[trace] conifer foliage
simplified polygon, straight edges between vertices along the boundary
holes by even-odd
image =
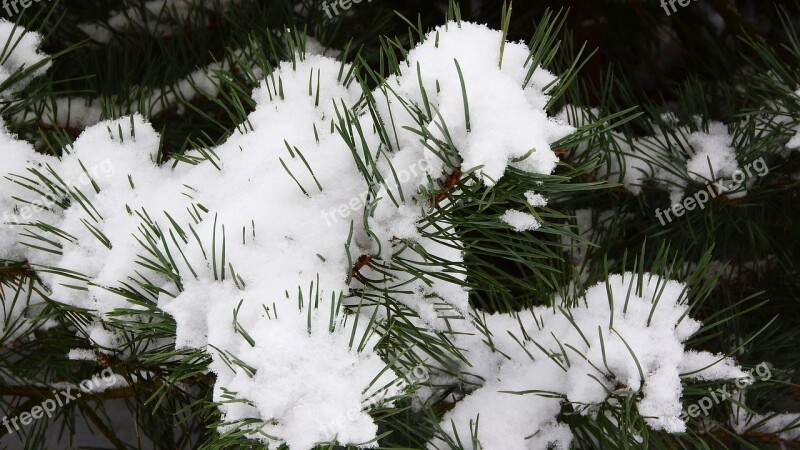
[[[363,448],[455,450],[693,448],[716,449],[784,448],[800,443],[800,406],[796,401],[798,271],[800,155],[800,44],[797,7],[701,0],[665,15],[659,2],[605,2],[566,11],[558,1],[532,5],[478,1],[391,2],[336,0],[192,0],[37,2],[3,1],[0,22],[0,368],[3,414],[0,443],[9,448],[308,449]]]

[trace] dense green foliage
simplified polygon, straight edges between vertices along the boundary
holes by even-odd
[[[256,106],[249,93],[261,81],[251,68],[254,61],[264,74],[305,46],[308,35],[354,64],[358,81],[371,88],[396,71],[398,63],[425,31],[449,18],[485,23],[507,32],[509,39],[539,43],[543,66],[568,81],[547,109],[553,115],[561,113],[584,125],[579,136],[555,144],[562,161],[553,176],[539,177],[513,170],[490,191],[475,183],[471,173],[439,180],[430,196],[452,193],[452,201],[428,220],[446,220],[463,240],[471,304],[484,313],[516,311],[531,306],[575,301],[576,293],[621,271],[660,273],[690,285],[693,316],[705,324],[687,346],[734,356],[745,368],[769,361],[773,378],[748,390],[747,406],[758,412],[797,412],[800,324],[797,304],[800,299],[800,176],[800,152],[786,147],[800,126],[800,8],[754,1],[700,1],[667,17],[657,2],[516,2],[509,17],[499,2],[463,0],[458,8],[441,1],[366,1],[332,20],[325,16],[319,0],[242,0],[234,6],[195,9],[163,36],[142,27],[115,31],[108,44],[88,41],[79,24],[105,22],[111,12],[138,2],[77,0],[35,3],[12,19],[46,36],[42,49],[53,57],[53,66],[13,100],[0,98],[0,111],[9,130],[33,143],[41,153],[57,155],[83,131],[81,127],[61,126],[46,117],[50,100],[62,96],[92,99],[103,107],[103,118],[117,118],[138,110],[162,133],[161,162],[172,165],[188,149],[221,144]],[[123,310],[107,324],[128,334],[125,357],[103,356],[97,362],[69,360],[69,349],[98,347],[74,331],[91,314],[48,299],[39,312],[42,321],[55,320],[59,326],[30,330],[31,337],[0,338],[0,378],[7,381],[0,406],[9,417],[40,402],[51,391],[40,386],[59,380],[78,382],[107,367],[132,382],[129,388],[112,390],[58,410],[59,418],[35,422],[22,439],[26,449],[42,448],[49,425],[62,424],[66,449],[74,422],[85,420],[115,448],[261,448],[236,433],[220,435],[215,428],[220,414],[210,402],[215,376],[204,373],[209,357],[199,351],[175,350],[172,344],[151,345],[156,339],[175,337],[175,323],[163,312],[150,308],[147,321],[131,322]],[[663,174],[686,178],[680,168],[690,156],[686,134],[708,130],[713,121],[725,123],[742,167],[762,157],[770,171],[736,199],[720,197],[662,227],[654,212],[669,206],[668,179],[651,177],[636,196],[619,182],[624,176],[615,162],[639,146],[648,146],[648,161]],[[589,420],[566,407],[561,413],[585,448],[684,448],[743,449],[782,448],[777,436],[754,433],[735,434],[728,423],[731,404],[720,405],[710,416],[717,428],[707,433],[705,423],[690,420],[689,433],[674,435],[649,430],[621,394],[617,420]],[[381,413],[381,448],[422,448],[438,430],[438,419],[451,406],[445,396],[418,412],[402,403]],[[522,234],[486,220],[523,201],[526,186],[540,182],[538,190],[551,199],[540,214],[543,228]],[[219,96],[169,100],[170,87],[191,72],[218,61],[228,64],[219,73]],[[443,353],[451,351],[446,335],[418,334],[400,318],[383,332],[402,343],[382,349],[384,355],[400,357],[415,343]],[[23,261],[0,261],[1,301],[11,302],[20,283],[37,284],[37,274]],[[119,409],[121,398],[133,414],[141,442],[121,442],[103,409],[114,398]],[[692,382],[685,391],[685,405],[698,401],[714,383]],[[589,207],[590,233],[578,226],[574,215]],[[132,288],[123,294],[136,303],[151,294]],[[687,192],[705,189],[703,183],[689,178]],[[367,283],[361,298],[381,301]],[[587,249],[584,257],[576,258],[568,243]],[[376,268],[397,269],[388,262],[376,262]],[[451,386],[457,396],[470,386]],[[448,239],[448,229],[430,231]],[[558,54],[548,54],[558,41]]]

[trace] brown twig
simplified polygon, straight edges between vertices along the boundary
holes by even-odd
[[[370,255],[361,255],[358,259],[353,268],[351,269],[350,278],[360,279],[360,270],[364,267],[369,265],[372,261],[373,257]]]
[[[23,266],[17,267],[0,267],[0,276],[3,276],[11,278],[35,278],[35,271],[30,268],[26,261]]]
[[[464,173],[457,169],[451,174],[446,176],[443,182],[443,186],[444,190],[433,197],[429,202],[429,206],[433,206],[437,204],[441,201],[448,197],[450,193],[458,184]]]
[[[571,154],[571,150],[567,149],[557,149],[552,151],[559,157],[559,158],[564,159],[568,158]]]

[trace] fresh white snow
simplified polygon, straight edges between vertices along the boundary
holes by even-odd
[[[372,278],[379,287],[397,288],[393,299],[416,314],[413,324],[423,333],[444,332],[469,356],[470,365],[460,368],[482,382],[446,414],[441,425],[450,435],[469,436],[470,425],[480,416],[479,439],[483,449],[544,449],[551,443],[566,449],[573,437],[568,427],[557,420],[563,401],[573,402],[581,414],[594,415],[613,389],[640,393],[637,407],[652,429],[681,433],[681,372],[717,358],[722,362],[693,376],[702,379],[727,379],[742,374],[733,361],[683,347],[701,324],[687,316],[686,285],[646,274],[639,293],[636,274],[617,275],[587,291],[578,306],[566,310],[543,308],[484,318],[500,353],[487,346],[478,315],[469,305],[461,250],[428,236],[431,230],[447,226],[419,188],[451,175],[454,166],[475,174],[490,189],[513,167],[533,174],[550,175],[559,160],[549,145],[576,129],[544,111],[554,74],[535,67],[526,86],[528,49],[523,43],[506,43],[500,64],[501,32],[465,22],[437,27],[412,51],[398,73],[375,90],[376,117],[364,107],[362,88],[348,74],[351,67],[326,56],[306,54],[279,65],[252,94],[257,107],[221,146],[188,152],[195,164],[158,165],[159,135],[140,113],[89,126],[60,159],[40,155],[0,125],[0,203],[9,232],[0,233],[0,259],[27,260],[40,271],[49,296],[65,304],[94,310],[99,318],[84,329],[97,344],[111,351],[122,339],[100,321],[117,308],[144,309],[111,290],[135,282],[153,286],[152,305],[170,314],[176,323],[175,347],[201,349],[212,355],[210,371],[217,375],[214,395],[228,427],[249,430],[253,439],[285,441],[293,450],[309,449],[319,442],[362,444],[375,439],[378,430],[365,405],[371,397],[400,395],[397,368],[382,357],[374,325],[386,312],[365,307],[359,315],[344,313],[352,291],[370,288],[363,280]],[[734,167],[721,140],[697,135],[698,159],[712,156],[723,173]],[[318,213],[347,207],[367,193],[368,209],[326,224]],[[521,231],[538,229],[541,223],[530,213],[509,210],[500,220]],[[5,71],[41,58],[33,33],[11,64]],[[422,279],[404,268],[416,264],[449,275]],[[350,277],[358,257],[383,261],[385,268],[361,266],[360,277]],[[529,190],[524,196],[531,208],[548,205],[544,196]],[[389,128],[390,142],[384,142],[375,130],[375,117]],[[98,120],[88,108],[77,125]],[[87,351],[74,350],[70,358],[89,359]],[[457,153],[433,152],[444,144]],[[42,204],[24,211],[25,201]],[[39,220],[61,231],[36,226]],[[366,175],[358,165],[370,160]],[[8,24],[0,22],[0,39]]]

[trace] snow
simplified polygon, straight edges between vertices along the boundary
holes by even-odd
[[[700,352],[692,350],[687,350],[679,368],[682,374],[689,378],[707,381],[709,380],[722,379],[726,377],[743,377],[747,374],[736,366],[735,362],[721,354],[714,354],[707,352]]]
[[[43,282],[62,303],[92,309],[101,317],[119,307],[138,308],[104,287],[121,288],[124,281],[146,279],[161,290],[157,305],[174,316],[177,326],[176,346],[206,349],[213,357],[210,369],[217,374],[217,401],[224,401],[222,388],[238,392],[259,406],[247,416],[278,424],[275,434],[281,440],[295,442],[307,418],[297,410],[310,404],[333,415],[363,400],[369,382],[395,378],[394,372],[374,353],[375,338],[367,339],[365,348],[327,352],[330,368],[344,363],[359,376],[342,371],[335,376],[339,384],[323,387],[309,404],[293,392],[263,399],[244,368],[228,365],[229,354],[245,359],[249,344],[240,330],[258,337],[273,328],[295,339],[296,352],[273,352],[257,347],[262,352],[253,363],[257,373],[267,373],[267,367],[292,366],[309,372],[297,380],[308,379],[324,360],[308,360],[301,349],[342,343],[352,328],[343,328],[336,340],[328,330],[328,317],[313,326],[318,330],[309,337],[305,320],[293,320],[292,309],[297,309],[298,298],[290,298],[313,282],[319,305],[304,310],[330,311],[326,302],[348,289],[344,279],[351,266],[343,249],[350,230],[349,220],[325,229],[314,221],[289,219],[314,217],[322,207],[337,206],[366,188],[348,147],[330,127],[337,106],[351,108],[362,95],[356,83],[339,84],[340,63],[322,56],[309,56],[303,61],[283,64],[252,94],[259,104],[248,121],[206,160],[197,150],[188,154],[201,162],[195,165],[181,163],[174,168],[156,165],[160,135],[139,115],[99,123],[85,130],[61,160],[46,160],[61,179],[59,193],[73,198],[69,208],[41,212],[34,217],[57,226],[68,238],[59,240],[60,254],[24,247],[24,257],[37,266],[67,268],[81,274],[67,283],[59,273],[43,273]],[[360,412],[355,422],[333,424],[327,437],[374,437],[377,430],[372,420]],[[121,339],[98,322],[86,326],[87,333],[97,344],[115,348]],[[34,153],[21,144],[13,171],[25,173],[24,153]],[[168,250],[177,260],[169,262],[159,232],[175,237]],[[309,76],[319,80],[320,101],[308,93]],[[223,410],[231,423],[240,419],[243,412],[231,406]],[[145,269],[160,264],[177,277]],[[330,387],[343,393],[321,402]],[[11,186],[23,198],[30,198],[33,192]],[[263,305],[268,305],[274,317],[266,320]],[[202,238],[203,245],[192,239],[191,229]],[[232,326],[233,311],[237,310],[238,326]],[[314,138],[313,127],[320,131],[320,142]],[[221,262],[224,235],[226,261]],[[350,404],[341,402],[349,392]],[[291,143],[292,153],[286,150],[285,142]],[[309,189],[304,194],[297,183]],[[44,232],[29,224],[26,228]]]
[[[776,153],[787,155],[792,152],[800,150],[800,126],[797,122],[795,113],[793,113],[800,98],[800,89],[790,93],[785,100],[788,104],[783,103],[782,101],[767,101],[767,104],[762,109],[762,113],[756,116],[756,128],[757,132],[767,132],[773,129],[776,125],[781,126],[786,126],[791,135],[784,149],[779,149]],[[768,77],[774,79],[776,78],[775,74],[769,72]]]
[[[181,23],[185,22],[193,16],[198,17],[198,11],[209,10],[218,5],[223,12],[230,7],[229,3],[237,3],[233,0],[149,0],[140,5],[130,7],[122,11],[114,12],[105,23],[87,23],[79,24],[79,28],[93,40],[102,44],[109,43],[114,37],[116,33],[134,30],[140,30],[155,36],[171,36],[177,26],[175,22]]]
[[[470,427],[480,415],[478,438],[481,448],[500,448],[512,450],[546,449],[551,444],[568,449],[573,438],[568,428],[557,422],[562,402],[569,400],[580,414],[593,416],[608,398],[609,392],[619,390],[642,393],[636,406],[650,428],[675,433],[686,431],[685,423],[681,419],[681,368],[718,356],[684,349],[684,342],[702,326],[699,322],[684,316],[687,309],[685,284],[644,273],[640,294],[637,287],[638,274],[627,273],[613,276],[589,289],[576,307],[561,310],[539,307],[519,313],[519,322],[511,315],[487,316],[486,322],[498,350],[509,358],[499,358],[499,364],[480,365],[478,372],[487,380],[485,384],[456,404],[443,418],[441,425],[449,437],[461,436],[466,449],[476,449],[463,436],[471,436]],[[733,378],[744,374],[729,358],[722,358],[721,364],[699,372],[695,377],[708,380]],[[462,337],[458,342],[461,347],[484,354],[487,346],[483,336]],[[433,440],[429,449],[442,444],[441,440]],[[518,341],[506,336],[508,330]],[[536,439],[526,439],[538,432]]]
[[[84,381],[79,384],[81,391],[86,392],[90,392],[96,394],[104,392],[108,390],[121,388],[129,386],[129,385],[125,378],[115,373],[110,368],[106,368],[99,373]]]
[[[262,418],[281,418],[276,424],[268,423],[259,429],[270,435],[281,436],[291,449],[310,449],[317,443],[333,441],[361,443],[373,440],[378,432],[377,426],[367,412],[362,410],[362,403],[396,381],[395,375],[377,355],[370,352],[359,353],[357,349],[362,333],[370,331],[364,322],[356,331],[358,339],[353,347],[350,343],[352,330],[348,327],[339,327],[332,333],[328,328],[329,320],[343,322],[340,318],[329,318],[329,299],[311,313],[311,330],[307,326],[309,313],[289,307],[272,312],[280,319],[261,318],[252,331],[251,337],[256,343],[254,347],[244,342],[235,353],[244,363],[258,368],[253,377],[238,375],[226,387],[251,400]],[[222,405],[228,420],[245,419],[249,417],[246,410],[233,405]],[[373,334],[366,343],[368,348],[374,347],[380,337]],[[383,395],[394,396],[398,392],[392,391]]]
[[[525,197],[527,201],[531,206],[536,207],[542,207],[547,205],[548,201],[544,196],[533,191],[529,191],[525,193]]]
[[[153,88],[145,86],[133,86],[125,98],[113,97],[105,100],[115,106],[115,111],[120,115],[131,114],[139,112],[151,118],[174,108],[180,113],[186,103],[195,101],[201,97],[214,98],[219,95],[221,82],[219,75],[235,69],[261,77],[261,69],[254,63],[244,67],[239,67],[240,63],[255,60],[251,48],[232,49],[221,62],[215,62],[194,71],[164,87]],[[21,122],[36,120],[45,125],[76,129],[83,129],[99,123],[103,117],[103,109],[99,99],[76,97],[48,97],[32,102],[23,110],[14,115],[15,120]],[[316,50],[322,49],[320,45],[312,43],[311,46]]]
[[[709,123],[709,132],[696,132],[691,134],[688,140],[696,152],[687,163],[687,170],[694,180],[710,182],[725,178],[730,178],[735,172],[740,170],[736,158],[735,151],[725,125],[718,122]]]
[[[130,386],[125,378],[113,372],[112,368],[104,368],[103,370],[80,382],[77,385],[69,382],[60,382],[50,383],[46,388],[55,389],[60,391],[79,390],[85,393],[91,393],[96,394],[104,392],[110,389],[115,389]],[[141,375],[131,374],[134,383]]]
[[[755,426],[753,431],[768,434],[777,434],[780,439],[786,441],[795,441],[800,438],[800,414],[794,413],[780,413],[782,414],[758,415],[754,416],[750,421],[752,423],[762,423],[756,427]]]
[[[532,173],[550,174],[559,161],[549,144],[573,132],[574,128],[547,115],[544,109],[548,98],[543,89],[556,77],[543,69],[537,67],[527,88],[523,88],[528,70],[526,62],[529,54],[527,46],[520,43],[508,43],[504,48],[502,70],[499,66],[502,33],[482,25],[463,22],[441,26],[428,33],[424,42],[411,50],[398,75],[388,78],[386,101],[379,104],[384,123],[393,124],[398,136],[397,147],[419,146],[419,135],[402,128],[406,125],[418,130],[422,125],[441,140],[453,142],[463,160],[462,166],[465,171],[477,168],[483,182],[490,186],[502,177],[508,167],[513,166]],[[418,123],[414,113],[401,106],[409,103],[424,116],[423,123]],[[444,136],[437,124],[446,124],[448,136]],[[462,76],[468,105],[464,105],[464,93],[461,82]]]
[[[437,230],[449,230],[450,226],[432,219],[429,199],[421,196],[418,187],[451,174],[448,164],[461,167],[462,172],[476,170],[479,178],[486,186],[493,186],[510,167],[536,174],[551,174],[559,161],[549,144],[573,132],[573,127],[548,115],[544,108],[549,98],[544,88],[556,77],[542,68],[528,68],[528,47],[520,43],[508,43],[504,48],[502,69],[499,64],[502,33],[482,25],[463,22],[445,24],[430,31],[422,42],[409,52],[399,71],[373,92],[379,118],[387,128],[388,142],[384,142],[392,151],[386,162],[378,161],[379,179],[390,180],[378,188],[376,204],[366,223],[375,238],[363,237],[369,253],[387,261],[399,261],[398,266],[378,271],[367,267],[361,272],[365,278],[383,280],[377,286],[398,292],[394,298],[418,316],[423,327],[438,330],[448,329],[445,317],[469,317],[468,292],[459,283],[440,278],[426,279],[410,274],[406,265],[415,265],[426,272],[440,266],[445,275],[463,281],[466,275],[452,267],[464,263],[461,250],[424,236]],[[415,165],[422,168],[404,179],[394,176]],[[460,241],[451,231],[438,231],[453,241]],[[530,82],[524,86],[529,69],[532,74]],[[521,131],[509,134],[509,128]]]
[[[667,129],[656,123],[650,123],[654,134],[640,137],[631,137],[618,132],[610,132],[611,141],[607,147],[606,161],[596,170],[596,178],[621,183],[627,191],[637,196],[641,194],[644,186],[648,185],[669,193],[671,205],[681,203],[687,195],[688,179],[706,185],[716,182],[727,184],[743,173],[737,161],[737,156],[732,144],[733,137],[729,133],[726,125],[719,122],[706,123],[707,131],[702,131],[703,125],[697,117],[692,124],[679,125],[671,114],[666,114],[662,119]],[[576,126],[583,126],[595,120],[597,112],[569,105],[556,116]],[[732,199],[741,198],[747,195],[747,191],[755,182],[755,178],[747,176],[745,183],[735,191],[720,193]],[[587,152],[587,144],[582,144],[575,152],[576,156]]]
[[[534,231],[540,228],[541,224],[536,217],[526,212],[514,210],[508,210],[501,216],[501,221],[513,227],[517,232],[528,231]]]
[[[776,434],[779,439],[783,441],[795,441],[800,438],[800,414],[794,413],[781,413],[771,412],[763,414],[759,414],[751,412],[745,407],[747,395],[746,390],[736,391],[735,400],[731,408],[730,425],[738,434],[743,435],[749,432],[753,433]]]
[[[23,196],[28,190],[13,180],[18,179],[10,176],[13,174],[26,174],[26,167],[35,166],[40,159],[35,152],[32,145],[24,141],[19,140],[7,130],[2,118],[0,118],[0,148],[2,152],[3,164],[0,168],[0,231],[0,259],[17,260],[23,258],[24,254],[15,234],[11,233],[11,223],[17,221],[19,214],[23,212],[24,205],[17,205],[13,197]]]
[[[574,223],[571,230],[581,239],[574,239],[566,235],[561,235],[561,242],[569,256],[570,260],[577,266],[581,266],[586,259],[590,251],[593,250],[591,243],[595,243],[601,240],[615,221],[620,219],[615,216],[614,211],[610,209],[599,211],[588,208],[574,210]]]
[[[792,149],[799,149],[800,147],[800,131],[797,131],[788,142],[787,141],[786,147]]]
[[[38,50],[43,38],[39,33],[28,31],[23,28],[19,27],[5,19],[0,18],[0,43],[3,47],[0,51],[0,84],[6,83],[15,72],[22,70],[29,69],[45,60],[48,56]],[[26,77],[9,86],[5,86],[2,92],[0,92],[0,97],[7,100],[26,86],[32,78],[43,75],[53,63],[48,62],[40,66]]]
[[[213,396],[225,421],[220,430],[242,428],[254,439],[302,450],[327,441],[356,445],[376,439],[378,427],[370,415],[370,398],[410,395],[397,382],[400,369],[387,361],[376,326],[391,308],[402,308],[420,334],[447,336],[470,356],[459,370],[482,386],[456,404],[441,423],[446,430],[452,422],[462,437],[480,412],[480,441],[483,448],[530,449],[571,445],[570,429],[556,420],[564,400],[574,403],[582,414],[593,415],[614,388],[642,393],[638,408],[652,429],[681,433],[681,373],[718,356],[686,351],[683,344],[701,325],[686,316],[685,285],[646,274],[642,294],[631,288],[634,274],[617,275],[587,291],[579,305],[567,310],[539,307],[520,314],[479,317],[469,304],[462,242],[445,216],[426,192],[459,167],[491,189],[511,167],[534,174],[550,175],[559,160],[549,146],[576,128],[546,114],[547,88],[557,78],[542,68],[527,68],[528,47],[521,43],[507,43],[500,68],[501,32],[466,22],[439,27],[409,53],[399,72],[373,91],[375,116],[366,109],[362,87],[348,75],[351,66],[321,55],[305,54],[277,66],[251,94],[257,107],[226,141],[215,148],[190,150],[185,161],[158,166],[160,136],[140,113],[90,125],[60,159],[37,155],[31,146],[0,128],[4,164],[0,171],[0,203],[13,232],[0,234],[0,258],[28,261],[38,269],[49,296],[68,305],[93,310],[98,318],[81,329],[98,345],[116,349],[124,339],[101,321],[120,307],[131,311],[126,319],[137,320],[146,306],[132,303],[113,290],[139,285],[151,306],[170,314],[176,323],[175,347],[207,351],[216,380]],[[532,214],[510,209],[501,220],[522,231],[541,226]],[[695,375],[704,379],[728,378],[740,373],[733,361],[726,360]],[[376,287],[391,293],[383,304],[347,309]],[[78,112],[80,126],[99,119],[90,105]],[[524,197],[531,208],[548,204],[542,195],[529,190]],[[353,211],[332,222],[319,220],[320,211],[341,211]],[[488,346],[481,328],[484,319],[501,354]],[[558,394],[554,397],[506,394],[531,389]],[[22,213],[21,204],[38,201],[47,206]],[[387,125],[389,139],[377,134],[375,119]],[[89,357],[76,349],[70,357]],[[366,263],[354,274],[355,261]]]
[[[5,261],[19,261],[25,259],[25,249],[20,243],[13,224],[23,217],[29,218],[39,210],[35,205],[16,203],[14,196],[24,197],[28,190],[18,183],[24,180],[10,176],[13,173],[25,174],[28,167],[36,167],[41,159],[29,143],[19,140],[6,129],[3,119],[0,117],[0,156],[2,160],[0,167],[0,266]],[[34,325],[29,319],[35,317],[35,312],[28,309],[31,305],[41,304],[41,298],[37,292],[31,290],[27,279],[0,283],[0,302],[3,306],[0,310],[0,336],[5,340],[15,339],[26,334]]]
[[[75,360],[96,361],[97,358],[94,351],[90,349],[79,349],[71,349],[68,353],[67,357],[71,360]]]

